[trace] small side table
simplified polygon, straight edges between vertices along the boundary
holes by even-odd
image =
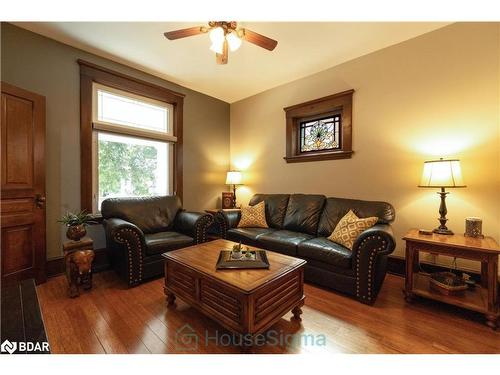
[[[92,250],[93,248],[93,241],[91,238],[85,237],[78,241],[74,241],[70,240],[63,243],[63,251],[64,255],[66,255],[78,250],[85,250],[89,249]]]
[[[432,299],[482,313],[486,316],[486,324],[493,329],[497,329],[499,314],[498,287],[498,257],[500,253],[500,247],[492,237],[473,238],[458,234],[452,235],[442,235],[436,234],[428,235],[420,234],[418,229],[411,229],[403,238],[406,242],[406,260],[405,299],[410,303],[414,295]],[[463,295],[445,295],[430,289],[430,275],[419,271],[419,252],[425,252],[472,260],[481,262],[481,285],[466,290]]]
[[[91,251],[92,260],[90,259],[90,271],[86,276],[85,274],[86,279],[80,281],[83,283],[84,289],[90,289],[92,286],[92,273],[91,275],[92,261],[94,256],[93,249],[93,239],[85,237],[78,241],[74,241],[70,240],[63,243],[63,251],[65,260],[66,274],[69,286],[69,294],[71,298],[78,296],[79,294],[77,279],[77,275],[74,274],[70,265],[71,261],[70,255],[78,251],[82,251],[87,250]],[[80,275],[80,279],[84,276]]]

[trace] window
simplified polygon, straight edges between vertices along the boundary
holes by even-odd
[[[285,108],[286,116],[286,155],[284,159],[289,163],[294,162],[315,161],[333,159],[350,158],[353,152],[351,148],[352,110],[352,95],[355,91],[351,90],[323,98]]]
[[[302,121],[300,124],[300,152],[307,152],[329,150],[336,150],[340,149],[340,122],[341,116],[338,114],[336,115],[314,120]]]
[[[119,93],[119,91],[94,84],[97,98],[97,117],[95,121],[133,127],[146,130],[165,133],[169,134],[169,116],[172,112],[171,106],[142,98],[125,93]]]
[[[182,111],[183,96],[158,86],[113,72],[79,60],[81,73],[81,96],[82,208],[95,213],[99,212],[103,199],[115,197],[134,197],[177,194],[182,198],[182,162],[181,158],[182,134],[182,114],[176,111]]]
[[[100,211],[102,201],[107,198],[118,197],[134,197],[172,194],[173,187],[172,180],[173,161],[172,152],[176,137],[172,136],[171,126],[173,110],[171,105],[93,83],[93,135],[94,167],[93,212]]]

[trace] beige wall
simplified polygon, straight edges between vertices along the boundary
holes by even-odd
[[[215,206],[224,187],[222,183],[228,165],[230,144],[232,167],[244,170],[246,186],[239,188],[239,201],[246,203],[253,192],[300,192],[389,201],[397,208],[397,218],[394,227],[398,242],[397,255],[402,256],[403,243],[400,239],[408,227],[433,228],[437,223],[438,196],[431,190],[417,188],[423,161],[439,156],[460,158],[468,188],[452,190],[448,200],[450,227],[460,234],[464,228],[463,219],[467,216],[481,216],[484,222],[484,232],[500,240],[500,121],[499,95],[500,89],[500,24],[455,24],[262,93],[231,105],[230,143],[229,138],[229,104],[13,26],[1,23],[1,80],[47,96],[47,227],[48,257],[59,256],[63,232],[55,220],[67,210],[78,209],[80,200],[79,141],[79,75],[76,59],[81,58],[163,86],[185,94],[184,205],[189,209],[201,209]],[[286,164],[283,158],[285,151],[285,126],[284,107],[338,92],[355,88],[353,122],[353,146],[355,153],[352,159],[308,163]],[[102,233],[96,235],[102,241]]]
[[[215,206],[221,191],[225,190],[224,181],[229,161],[229,104],[224,102],[133,69],[96,56],[22,29],[6,23],[1,24],[1,80],[45,96],[47,101],[46,150],[47,228],[47,258],[61,256],[61,241],[64,237],[62,227],[55,221],[67,210],[77,210],[80,206],[79,94],[79,67],[75,60],[80,58],[165,87],[186,94],[184,108],[184,207],[198,210]],[[96,239],[98,247],[104,246],[102,232],[93,230],[92,234]]]
[[[402,256],[404,244],[401,238],[409,227],[432,228],[437,225],[439,199],[434,190],[417,188],[424,160],[440,157],[456,157],[460,159],[467,188],[452,190],[447,200],[449,212],[449,227],[457,233],[463,233],[465,216],[483,217],[483,231],[499,240],[500,230],[500,183],[499,62],[500,55],[499,24],[455,24],[348,62],[319,73],[264,92],[231,105],[231,167],[244,170],[246,183],[239,191],[240,202],[247,203],[251,194],[256,192],[275,193],[320,193],[330,196],[389,201],[395,206],[397,215],[394,227],[397,244],[396,255]],[[283,159],[285,152],[285,107],[350,89],[355,89],[353,108],[353,148],[355,152],[352,159],[288,164]]]

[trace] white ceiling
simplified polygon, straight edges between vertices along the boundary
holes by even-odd
[[[245,41],[237,52],[229,52],[229,64],[217,66],[214,53],[209,50],[210,43],[208,35],[204,34],[174,41],[165,39],[162,32],[200,25],[205,22],[180,23],[110,22],[29,22],[15,24],[21,27],[64,43],[133,67],[231,103],[277,86],[326,69],[344,62],[445,26],[448,23],[424,22],[389,23],[301,22],[241,22],[242,26],[277,40],[278,45],[272,53]]]

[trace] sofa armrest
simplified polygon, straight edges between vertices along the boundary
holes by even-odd
[[[395,242],[390,225],[386,224],[378,224],[361,233],[353,245],[353,268],[356,279],[356,295],[361,302],[368,303],[372,303],[375,299],[381,284],[385,275],[385,267],[377,267],[377,263],[381,258],[390,254],[395,250]]]
[[[141,282],[143,277],[143,260],[146,248],[144,234],[141,229],[134,224],[118,218],[109,218],[104,221],[105,230],[108,246],[121,253],[115,255],[121,257],[125,257],[125,263],[128,267],[128,283],[130,287]]]
[[[213,219],[212,215],[205,213],[192,212],[183,210],[178,213],[175,219],[174,226],[175,230],[191,237],[195,240],[195,243],[201,243],[206,241],[206,237],[208,228],[212,223]]]
[[[215,220],[219,225],[221,232],[222,238],[226,238],[227,231],[232,228],[237,227],[241,217],[241,210],[231,210],[229,211],[219,210],[215,216]]]

